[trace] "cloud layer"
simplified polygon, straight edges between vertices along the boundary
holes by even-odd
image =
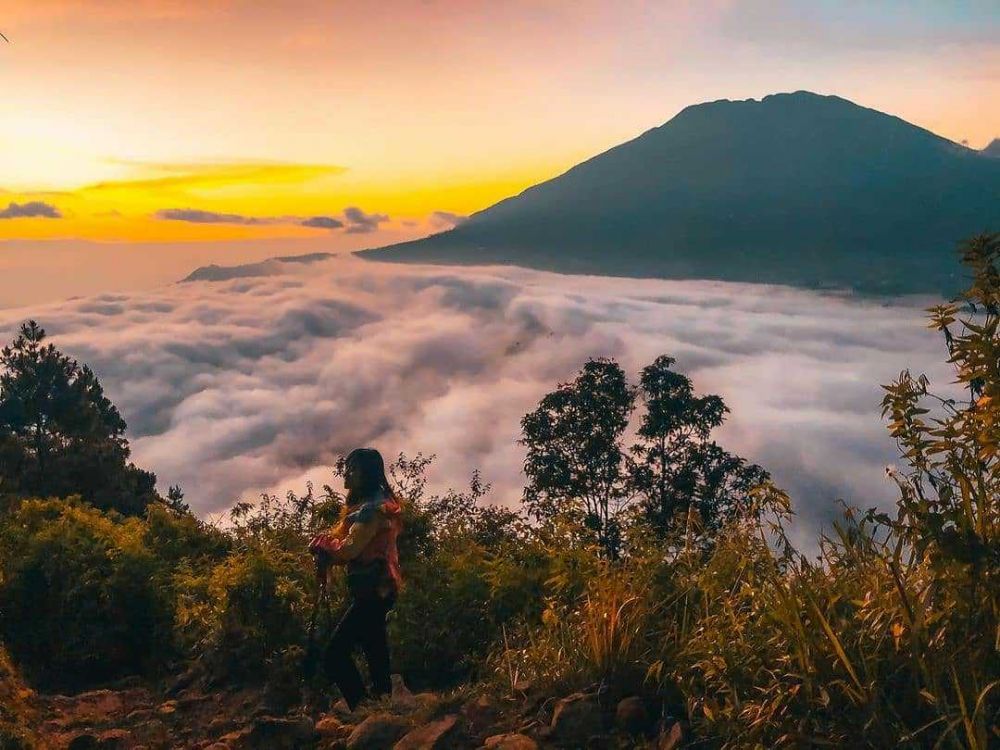
[[[370,214],[357,207],[349,207],[343,210],[344,216],[348,224],[346,231],[349,233],[370,233],[378,230],[380,224],[388,221],[390,217],[386,214],[372,213]]]
[[[137,294],[107,294],[39,308],[0,311],[0,333],[9,340],[19,322],[30,315],[41,321],[61,348],[93,366],[127,419],[136,461],[156,471],[162,487],[180,482],[198,513],[220,512],[239,496],[265,489],[300,488],[307,477],[325,482],[336,455],[359,445],[374,445],[390,455],[399,451],[436,453],[439,458],[431,478],[434,487],[459,486],[477,466],[496,487],[495,499],[513,503],[519,495],[522,453],[517,443],[520,417],[558,382],[569,378],[589,356],[615,356],[633,374],[661,353],[672,354],[700,391],[722,394],[733,413],[719,437],[725,446],[766,466],[792,494],[806,529],[828,517],[838,497],[866,506],[886,503],[893,497],[882,470],[896,452],[878,417],[879,387],[905,367],[924,369],[941,384],[946,381],[938,339],[925,330],[918,304],[882,305],[782,288],[718,283],[572,277],[510,268],[462,269],[385,265],[352,258],[316,256],[306,263],[283,260],[192,274],[192,282]]]
[[[341,218],[320,215],[305,218],[296,216],[278,216],[260,217],[190,208],[171,208],[158,210],[153,217],[163,221],[176,221],[200,224],[270,225],[297,225],[306,227],[332,230],[343,229],[349,234],[365,234],[377,231],[380,224],[390,221],[388,214],[374,213],[367,213],[357,206],[344,208]],[[25,204],[21,206],[13,202],[10,208],[25,209],[31,206],[42,206],[46,204]],[[4,216],[0,211],[0,218],[11,218]],[[434,212],[436,216],[442,212]]]
[[[249,225],[257,225],[269,221],[261,218],[229,213],[222,213],[197,209],[162,209],[155,214],[157,219],[168,221],[180,221],[194,223],[215,223]]]
[[[0,219],[31,218],[46,218],[55,219],[62,218],[61,212],[54,205],[40,201],[29,201],[24,203],[10,202],[6,208],[0,210]]]

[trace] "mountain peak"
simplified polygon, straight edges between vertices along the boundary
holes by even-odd
[[[687,107],[668,122],[476,214],[459,227],[427,239],[369,252],[389,260],[519,264],[563,271],[676,278],[705,278],[872,290],[935,291],[954,288],[954,244],[969,234],[1000,226],[1000,160],[972,158],[976,153],[901,119],[831,95],[798,91],[768,95],[760,100],[720,100]]]

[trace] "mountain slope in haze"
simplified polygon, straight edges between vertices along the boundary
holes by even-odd
[[[875,293],[939,292],[956,288],[960,282],[954,248],[958,240],[974,233],[1000,227],[1000,162],[896,118],[836,97],[800,92],[743,101],[720,101],[688,107],[667,123],[476,214],[455,229],[417,241],[361,252],[368,258],[393,261],[520,265],[570,272],[679,278],[702,278],[855,289]]]

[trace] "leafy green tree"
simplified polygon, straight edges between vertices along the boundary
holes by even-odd
[[[690,509],[698,512],[697,532],[705,540],[749,505],[751,491],[769,478],[764,469],[728,452],[711,440],[711,432],[722,424],[728,410],[719,395],[696,396],[689,378],[672,370],[674,359],[663,355],[643,370],[638,388],[628,383],[624,370],[612,359],[589,360],[573,382],[563,384],[542,399],[537,409],[523,418],[521,443],[528,448],[524,469],[528,479],[523,498],[530,515],[539,520],[568,517],[588,528],[607,556],[614,558],[621,552],[622,533],[636,504],[654,530],[663,536],[676,528],[678,517],[687,517]],[[641,399],[643,412],[631,451],[624,451],[623,444],[637,399]]]
[[[676,360],[664,355],[642,370],[639,393],[645,409],[638,431],[638,442],[631,448],[636,462],[632,478],[634,488],[642,499],[643,511],[655,530],[664,533],[674,528],[680,515],[681,523],[691,509],[698,511],[700,528],[712,533],[746,507],[751,491],[770,477],[764,469],[726,451],[710,439],[711,432],[723,424],[728,410],[721,397],[714,395],[696,396],[689,378],[671,369]]]
[[[0,492],[20,496],[63,497],[78,495],[95,506],[131,514],[141,513],[148,504],[156,499],[155,476],[128,463],[130,451],[125,435],[126,423],[104,392],[93,371],[60,352],[46,340],[46,333],[34,320],[21,325],[19,333],[12,343],[0,350]]]
[[[530,515],[538,519],[551,519],[561,514],[573,516],[592,532],[597,542],[610,558],[619,555],[624,515],[631,499],[630,462],[621,442],[635,405],[636,392],[618,363],[610,359],[594,359],[587,362],[573,382],[561,384],[542,399],[537,409],[522,418],[522,443],[527,449],[524,469],[527,479],[523,499]]]

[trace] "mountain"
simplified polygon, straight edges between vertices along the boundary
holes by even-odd
[[[1000,138],[995,138],[983,149],[981,153],[986,156],[993,158],[1000,158]]]
[[[952,291],[960,283],[955,244],[970,234],[1000,227],[1000,162],[896,118],[837,97],[798,92],[742,101],[719,101],[688,107],[665,124],[478,213],[455,229],[420,240],[361,252],[365,257],[387,261],[519,265],[568,272],[675,278],[701,278],[855,289],[873,294]]]

